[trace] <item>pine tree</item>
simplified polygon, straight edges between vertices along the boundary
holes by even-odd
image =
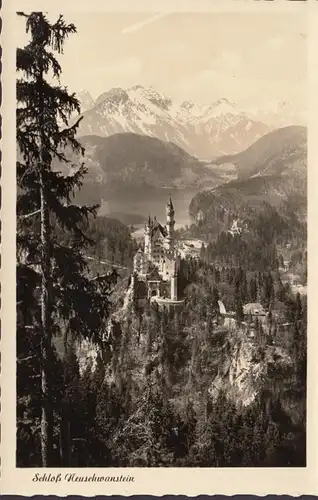
[[[19,77],[17,81],[17,137],[18,151],[17,174],[18,191],[17,208],[17,236],[18,254],[20,258],[18,276],[24,268],[32,269],[40,279],[33,291],[36,295],[40,286],[40,295],[37,299],[37,312],[31,326],[36,326],[40,333],[41,355],[41,448],[42,466],[52,466],[53,435],[52,366],[54,362],[53,338],[55,333],[63,328],[65,333],[72,332],[78,335],[90,335],[97,338],[101,331],[108,308],[111,285],[116,279],[115,272],[112,276],[90,278],[83,250],[92,243],[84,234],[82,228],[84,219],[96,214],[96,207],[75,206],[73,196],[80,187],[86,170],[82,163],[79,167],[71,162],[74,155],[83,154],[83,149],[75,137],[80,119],[70,126],[69,123],[72,115],[81,111],[76,97],[60,84],[62,69],[54,54],[62,54],[65,39],[77,30],[73,24],[66,24],[61,15],[55,23],[50,23],[42,12],[34,12],[30,14],[17,13],[26,20],[26,31],[31,38],[25,47],[17,49],[17,69]],[[67,232],[66,240],[61,240],[60,235]],[[51,76],[57,85],[48,83]]]
[[[236,318],[238,322],[242,322],[244,319],[244,314],[242,300],[239,294],[238,296],[237,294],[236,299]]]
[[[255,278],[253,276],[250,281],[250,301],[252,302],[256,302],[257,300],[257,283]]]
[[[202,243],[200,250],[200,258],[203,262],[205,260],[206,256],[206,249],[204,243]]]
[[[220,296],[217,287],[213,287],[212,293],[211,308],[212,316],[214,317],[218,317],[219,315],[220,310],[219,307],[219,302]]]
[[[80,378],[78,360],[74,347],[75,346],[71,338],[66,345],[66,351],[63,363],[64,367],[63,374],[63,396],[60,405],[61,409],[60,436],[60,452],[62,465],[71,465],[71,440],[73,435],[76,435],[76,428],[78,425],[79,416],[77,413],[79,406],[79,380]]]

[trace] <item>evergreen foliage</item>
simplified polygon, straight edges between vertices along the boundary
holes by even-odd
[[[53,343],[54,336],[62,331],[66,335],[99,338],[108,312],[110,288],[116,279],[115,273],[93,280],[89,278],[87,264],[83,252],[92,242],[84,233],[81,226],[84,219],[96,214],[96,207],[77,206],[73,202],[74,189],[81,187],[86,170],[83,164],[72,165],[66,154],[67,148],[80,155],[84,152],[76,139],[76,131],[80,120],[69,126],[71,115],[81,111],[76,97],[60,84],[61,67],[54,54],[62,54],[65,40],[77,30],[73,24],[66,24],[61,15],[55,23],[50,23],[46,15],[40,12],[34,12],[30,14],[19,13],[25,20],[30,39],[25,48],[17,48],[17,143],[18,147],[17,180],[18,195],[17,204],[17,252],[18,328],[17,332],[18,366],[25,353],[37,380],[41,377],[41,386],[29,388],[28,379],[19,378],[18,405],[32,394],[31,400],[36,401],[36,419],[40,421],[42,466],[52,466],[56,461],[56,443],[54,427],[55,416],[53,372],[55,354]],[[51,167],[56,158],[70,170],[66,176]],[[59,230],[68,233],[67,246],[58,238]],[[38,440],[38,426],[29,432]],[[31,355],[38,359],[31,363]],[[24,426],[28,417],[22,417]],[[18,458],[20,443],[18,439]]]

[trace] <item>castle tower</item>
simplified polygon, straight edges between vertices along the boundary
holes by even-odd
[[[170,198],[166,206],[166,210],[167,222],[166,226],[167,232],[167,239],[169,248],[172,248],[173,244],[174,234],[174,228],[175,222],[174,217],[175,213],[172,201],[170,196]]]
[[[148,222],[145,226],[144,233],[144,253],[148,256],[149,260],[151,257],[152,249],[151,234],[152,224],[152,220],[150,215],[149,213]]]
[[[178,296],[177,291],[177,275],[178,274],[174,273],[171,278],[171,300],[177,300]]]

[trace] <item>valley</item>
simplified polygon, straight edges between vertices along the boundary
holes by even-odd
[[[189,205],[192,199],[199,191],[199,189],[189,188],[180,189],[166,188],[150,188],[144,189],[132,189],[105,192],[105,199],[102,199],[99,211],[100,215],[112,217],[116,218],[125,224],[134,226],[136,229],[143,227],[148,217],[149,213],[156,215],[159,220],[165,219],[165,204],[170,194],[172,197],[177,215],[176,228],[190,225],[192,220],[189,214]]]

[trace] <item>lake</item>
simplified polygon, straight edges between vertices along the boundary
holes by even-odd
[[[148,218],[149,213],[153,216],[157,217],[158,221],[164,224],[166,220],[165,207],[170,195],[172,199],[175,211],[176,229],[182,226],[189,225],[191,221],[189,214],[189,205],[193,197],[200,191],[199,189],[191,188],[177,190],[160,188],[157,189],[153,188],[148,189],[134,189],[112,192],[105,192],[101,204],[99,212],[102,215],[116,218],[122,222],[129,225],[133,225],[137,228],[142,227]]]

